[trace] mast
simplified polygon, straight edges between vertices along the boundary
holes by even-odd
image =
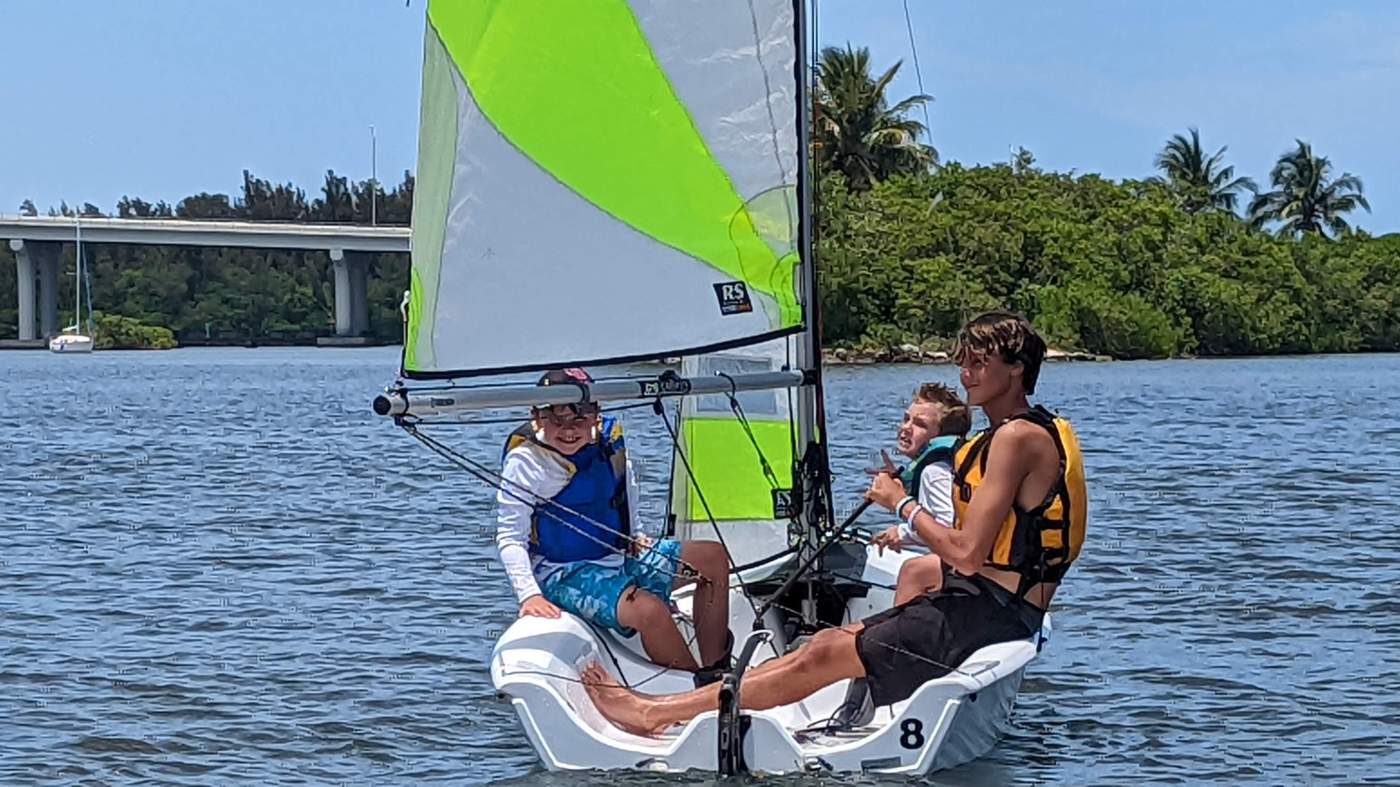
[[[75,334],[80,330],[81,320],[82,257],[81,234],[81,218],[79,213],[75,211],[75,302],[75,310],[73,324]]]
[[[797,413],[799,452],[794,458],[799,463],[802,498],[801,523],[809,535],[799,556],[804,560],[810,557],[823,522],[831,522],[828,466],[821,361],[820,298],[817,284],[811,163],[812,84],[814,73],[810,66],[809,29],[806,12],[807,0],[794,0],[797,56],[794,68],[798,91],[798,142],[799,248],[803,261],[800,294],[805,314],[804,329],[797,344],[797,361],[808,377],[808,382],[799,392]],[[815,625],[815,610],[810,586],[802,607],[804,622]]]

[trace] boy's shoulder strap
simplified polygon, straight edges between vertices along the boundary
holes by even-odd
[[[530,422],[525,422],[512,431],[507,437],[503,446],[502,455],[502,464],[511,452],[518,449],[524,448],[541,457],[546,461],[556,464],[571,477],[576,470],[575,463],[555,449],[541,441],[536,435]]]
[[[536,437],[531,423],[527,421],[510,432],[505,441],[502,452],[502,459],[513,450],[523,445],[530,444],[544,445]]]

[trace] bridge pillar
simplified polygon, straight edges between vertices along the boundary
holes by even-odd
[[[368,328],[368,302],[367,298],[368,254],[361,252],[347,252],[341,249],[332,249],[329,254],[334,269],[335,283],[335,336],[318,339],[318,345],[358,345],[368,343],[364,335]]]
[[[17,269],[18,325],[17,337],[21,343],[40,343],[59,332],[57,306],[59,243],[12,239],[8,243],[15,256]],[[36,334],[36,316],[41,326]]]
[[[350,253],[349,257],[351,300],[350,330],[353,336],[363,336],[369,331],[367,290],[369,267],[369,255],[364,253]]]
[[[38,255],[39,269],[39,288],[38,293],[40,326],[41,336],[47,340],[61,333],[58,316],[58,301],[60,244],[56,243],[41,244],[46,252]],[[33,246],[41,245],[29,242]]]
[[[17,337],[20,342],[33,342],[36,338],[35,330],[36,282],[36,267],[31,250],[23,240],[9,240],[10,249],[15,253],[18,303],[18,315]]]

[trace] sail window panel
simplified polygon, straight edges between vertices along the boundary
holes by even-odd
[[[714,354],[697,358],[697,375],[707,377],[720,374],[737,375],[770,372],[775,368],[769,359]],[[734,395],[741,409],[750,420],[777,417],[787,420],[786,390],[766,391],[739,391]],[[727,394],[710,394],[697,397],[694,407],[697,415],[716,414],[730,416],[733,412]]]

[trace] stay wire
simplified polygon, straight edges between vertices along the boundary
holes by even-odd
[[[435,453],[452,462],[473,477],[490,486],[494,486],[520,502],[533,506],[543,505],[576,517],[607,532],[617,535],[635,547],[640,544],[639,540],[632,536],[551,499],[544,497],[473,460],[447,446],[436,439],[425,434],[413,424],[403,423],[402,428]],[[702,583],[709,582],[696,568],[678,556],[674,559],[687,573],[678,572],[657,566],[659,573],[667,576],[674,582],[679,579],[694,579]],[[584,537],[625,558],[632,556],[629,550],[620,548],[601,539],[560,517],[557,520]],[[657,547],[654,542],[646,547],[647,552]]]
[[[735,570],[736,565],[732,554],[714,516],[702,489],[682,448],[675,428],[667,416],[661,399],[657,398],[653,404],[654,411],[662,421],[672,442],[673,457],[679,458],[689,481],[693,487],[716,536],[718,542],[724,551],[731,575],[738,584],[739,589],[752,608],[756,623],[760,623],[758,606],[751,596],[741,574]]]
[[[729,374],[721,372],[717,374],[729,382],[731,389],[726,395],[731,408],[757,455],[763,473],[771,488],[776,490],[780,488],[779,482],[753,432],[750,424],[737,398],[737,385]]]
[[[604,530],[619,536],[635,544],[636,540],[619,530],[610,527],[564,505],[544,497],[497,473],[483,469],[484,466],[459,453],[410,425],[403,425],[406,431],[436,453],[454,463],[473,477],[491,486],[495,486],[518,501],[533,506],[540,504],[550,505],[562,512],[576,516]],[[563,523],[579,534],[610,550],[626,556],[628,552],[598,538],[561,518]],[[508,484],[521,492],[506,488]]]
[[[903,8],[918,87],[920,95],[927,95],[923,84],[921,70],[909,9],[908,0],[903,0]],[[928,112],[927,101],[921,104],[923,114],[925,118],[925,134],[931,140],[932,131],[930,117]]]

